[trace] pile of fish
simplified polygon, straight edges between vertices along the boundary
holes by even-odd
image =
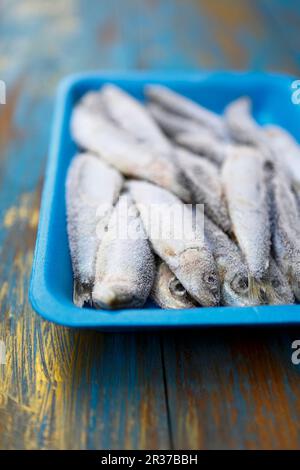
[[[66,181],[67,226],[74,277],[73,302],[79,306],[89,305],[96,308],[115,309],[143,306],[149,297],[162,308],[187,308],[223,305],[247,306],[266,304],[289,304],[300,300],[300,146],[286,130],[276,125],[260,126],[252,117],[250,99],[243,97],[231,102],[221,116],[161,85],[150,85],[145,88],[146,104],[142,103],[114,85],[106,84],[100,90],[86,93],[75,107],[71,119],[71,134],[80,151],[71,161]],[[152,231],[158,221],[169,221],[173,205],[183,209],[184,223],[189,229],[188,235],[178,239],[173,232],[161,235],[163,230]],[[117,237],[115,231],[133,225],[135,237]],[[147,208],[153,209],[154,217],[148,218]],[[202,212],[197,209],[200,204],[205,208]],[[195,206],[198,220],[195,224]],[[175,218],[174,225],[181,223]]]

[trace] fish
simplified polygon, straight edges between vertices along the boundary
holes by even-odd
[[[157,305],[165,309],[187,309],[196,307],[196,304],[179,281],[172,271],[171,271],[166,263],[160,260],[158,263],[157,271],[151,293],[151,297]]]
[[[211,129],[216,136],[221,139],[227,139],[227,131],[222,117],[197,103],[176,92],[165,86],[152,84],[145,87],[145,93],[151,102],[156,103],[171,113],[181,116],[196,122],[202,126]]]
[[[229,214],[231,219],[233,232],[240,247],[245,257],[249,270],[251,278],[256,281],[262,281],[267,272],[269,265],[270,243],[271,238],[269,217],[268,194],[266,178],[265,162],[260,153],[255,147],[243,146],[236,146],[232,147],[228,146],[227,153],[227,157],[222,168],[221,178],[227,202]]]
[[[273,125],[268,125],[263,127],[263,130],[271,148],[276,156],[277,160],[282,166],[290,180],[296,192],[300,193],[300,146],[293,136],[287,131],[279,126]]]
[[[266,148],[265,138],[262,129],[252,116],[251,111],[251,101],[249,97],[244,96],[233,101],[225,108],[224,117],[229,134],[233,140],[239,144],[253,146],[262,148]]]
[[[181,199],[188,202],[190,201],[190,194],[184,177],[173,158],[153,149],[147,144],[139,142],[131,135],[108,120],[101,111],[101,102],[99,107],[95,101],[99,102],[99,95],[93,91],[85,95],[82,101],[77,104],[73,111],[71,119],[71,134],[76,144],[81,148],[87,149],[95,153],[105,162],[118,170],[125,176],[148,180],[173,192]]]
[[[131,197],[128,193],[122,193],[113,211],[104,235],[98,250],[96,259],[95,280],[92,295],[93,305],[97,308],[111,309],[132,308],[143,307],[151,291],[155,274],[155,260],[139,215]]]
[[[183,147],[195,154],[202,156],[206,158],[219,166],[220,166],[224,163],[226,153],[224,147],[224,142],[216,139],[212,132],[206,129],[201,129],[201,132],[184,132],[178,133],[175,137],[175,141],[178,145]]]
[[[268,182],[271,228],[272,250],[272,254],[278,266],[287,279],[297,300],[300,301],[300,224],[296,199],[290,187],[289,182],[282,172],[277,170],[275,165],[273,172],[269,174]]]
[[[211,219],[227,233],[231,233],[231,221],[228,212],[225,200],[219,171],[218,167],[207,159],[197,156],[188,151],[178,147],[176,150],[178,161],[182,169],[190,183],[190,188],[193,198],[193,202],[200,204],[204,204],[204,211]]]
[[[107,116],[119,127],[130,134],[139,142],[148,144],[159,151],[168,153],[170,150],[170,143],[148,111],[140,102],[120,88],[112,84],[105,84],[101,89],[99,93]]]
[[[82,153],[75,156],[72,160],[67,174],[66,187],[67,229],[74,277],[73,300],[75,305],[81,307],[86,303],[91,303],[91,294],[95,276],[95,263],[97,250],[109,219],[110,214],[123,186],[123,178],[119,172],[104,163],[91,153]]]
[[[128,181],[127,186],[136,204],[154,252],[165,262],[193,299],[201,305],[206,306],[215,305],[219,303],[220,290],[218,277],[215,262],[211,252],[204,239],[203,226],[203,219],[200,214],[195,222],[192,209],[189,205],[184,205],[177,197],[166,190],[147,182],[135,181]]]
[[[226,305],[245,306],[258,305],[261,303],[259,297],[254,297],[250,294],[248,278],[248,269],[241,252],[237,245],[215,224],[207,217],[205,217],[205,233],[215,259],[217,265],[221,286],[221,304]]]
[[[218,227],[207,217],[205,217],[205,234],[210,244],[217,266],[221,283],[221,302],[223,305],[246,306],[252,306],[264,304],[290,304],[294,302],[294,297],[291,289],[285,277],[277,265],[274,259],[270,256],[270,265],[264,283],[254,290],[251,290],[251,286],[249,282],[249,276],[248,269],[241,251],[234,241]]]
[[[291,287],[286,277],[277,264],[273,257],[271,255],[270,260],[270,264],[267,278],[269,282],[265,283],[264,287],[266,299],[266,304],[275,305],[281,305],[292,304],[296,301]]]
[[[172,139],[176,139],[177,134],[188,133],[196,134],[207,131],[206,129],[193,120],[177,114],[174,114],[158,104],[154,102],[149,102],[147,106],[148,111],[160,127],[165,133],[168,136]]]

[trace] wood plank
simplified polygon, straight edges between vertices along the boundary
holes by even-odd
[[[213,68],[232,68],[242,70],[252,70],[279,71],[293,73],[298,72],[298,64],[295,63],[293,55],[287,48],[282,36],[278,33],[271,18],[266,15],[261,7],[261,0],[254,1],[250,0],[203,0],[197,1],[199,14],[203,18],[209,32],[208,50],[213,57]],[[207,50],[207,41],[203,44],[197,44],[200,50]]]
[[[18,203],[8,208],[2,220],[5,230],[0,258],[1,304],[0,338],[6,343],[7,364],[0,369],[0,430],[0,448],[52,449],[73,448],[168,448],[169,442],[159,339],[150,335],[104,335],[97,332],[76,332],[47,323],[38,317],[28,305],[27,295],[38,211],[40,189],[31,193],[23,193]]]
[[[174,448],[207,449],[219,449],[299,448],[300,440],[299,415],[300,411],[299,392],[299,368],[291,364],[291,342],[299,337],[300,330],[235,330],[208,330],[165,335],[163,339],[168,401],[170,413],[171,432]],[[201,33],[203,41],[197,41],[200,61],[203,53],[207,52],[211,67],[273,70],[298,74],[300,69],[297,59],[272,16],[268,15],[260,1],[203,0],[195,3],[202,23],[207,25]]]
[[[164,351],[172,432],[175,449],[295,449],[300,447],[300,368],[291,363],[292,341],[300,338],[300,328],[291,331],[246,329],[192,331],[166,335],[164,339]]]
[[[0,161],[1,169],[0,208],[1,223],[0,238],[1,247],[0,258],[0,339],[5,342],[7,363],[0,366],[0,449],[33,449],[168,448],[170,445],[159,337],[150,335],[106,335],[95,332],[79,332],[52,325],[39,318],[30,308],[27,298],[40,198],[53,106],[53,93],[59,79],[68,73],[91,67],[114,65],[109,42],[111,33],[102,33],[105,24],[106,7],[100,8],[98,2],[90,2],[91,9],[86,9],[86,2],[67,1],[59,3],[30,1],[26,2],[12,1],[1,6],[0,25],[4,40],[0,44],[0,76],[8,85],[7,105],[0,108]],[[99,43],[99,35],[108,35],[107,44]],[[136,62],[136,53],[132,50],[131,61]]]

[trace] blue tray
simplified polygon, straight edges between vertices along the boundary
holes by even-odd
[[[268,325],[300,323],[300,305],[245,307],[228,307],[198,308],[190,310],[164,310],[150,304],[141,309],[120,310],[111,312],[77,307],[72,303],[72,271],[66,229],[65,186],[66,173],[71,159],[77,149],[71,139],[69,129],[70,114],[74,105],[86,91],[93,89],[97,89],[105,82],[113,82],[126,90],[137,98],[143,101],[143,86],[148,83],[162,83],[197,101],[217,112],[221,112],[228,102],[242,95],[248,95],[252,98],[255,118],[261,123],[276,123],[286,128],[295,136],[300,134],[300,107],[292,103],[292,85],[293,78],[281,75],[249,73],[164,73],[133,73],[90,73],[71,76],[64,80],[59,87],[50,150],[42,199],[40,218],[33,264],[29,297],[33,308],[46,319],[65,326],[81,328],[95,328],[103,330],[114,330],[206,326]]]

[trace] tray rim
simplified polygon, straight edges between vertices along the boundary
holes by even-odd
[[[168,72],[131,71],[127,72],[108,71],[102,72],[93,71],[73,74],[66,77],[60,82],[57,93],[44,184],[42,193],[40,213],[29,290],[29,300],[34,310],[45,319],[60,325],[78,328],[94,328],[103,330],[116,331],[146,329],[192,327],[257,326],[274,326],[296,324],[300,324],[300,305],[261,306],[253,307],[201,307],[189,310],[169,310],[157,308],[119,310],[112,312],[103,310],[81,309],[72,304],[68,308],[51,294],[44,277],[43,265],[47,243],[47,233],[49,228],[51,207],[54,197],[54,189],[59,161],[60,150],[65,122],[66,104],[73,88],[86,81],[112,81],[120,84],[125,81],[132,81],[183,82],[196,82],[213,79],[217,80],[240,80],[264,83],[276,82],[291,83],[296,77],[280,73],[225,71],[207,72],[203,71],[177,72],[172,71]]]

